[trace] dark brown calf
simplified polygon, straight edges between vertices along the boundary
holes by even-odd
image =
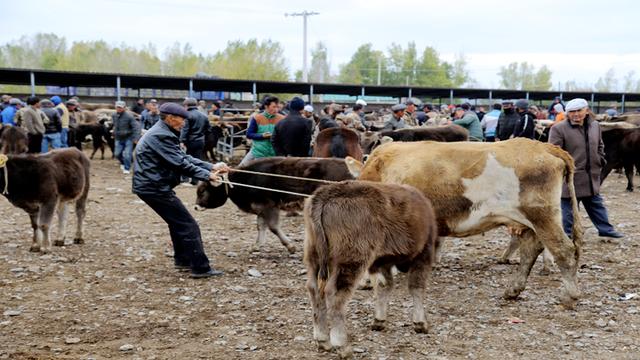
[[[392,267],[396,266],[399,271],[408,273],[409,291],[413,299],[413,323],[416,332],[423,333],[427,331],[423,302],[424,288],[433,263],[438,234],[435,214],[430,202],[417,190],[410,186],[357,181],[348,181],[320,187],[306,203],[304,213],[306,232],[304,247],[304,259],[307,269],[307,285],[313,309],[314,337],[321,349],[328,350],[334,347],[342,358],[352,355],[345,326],[345,308],[360,277],[368,271],[379,276],[375,282],[376,303],[373,330],[382,330],[385,324],[390,291],[393,287]]]
[[[28,152],[28,138],[26,132],[22,129],[17,127],[11,126],[5,126],[0,129],[0,153],[5,154],[20,154]]]
[[[43,155],[10,155],[5,165],[6,169],[0,169],[0,190],[7,189],[6,197],[15,206],[24,210],[29,214],[33,230],[33,241],[30,251],[49,253],[49,244],[50,228],[54,213],[57,208],[59,221],[59,239],[53,243],[57,246],[64,246],[66,221],[68,213],[68,203],[76,201],[77,230],[74,240],[76,244],[84,243],[82,237],[86,203],[89,189],[90,169],[89,159],[81,152],[73,147],[68,149],[55,150]]]
[[[362,160],[363,154],[359,144],[359,136],[355,131],[341,127],[337,127],[335,128],[328,128],[320,131],[316,139],[316,144],[314,148],[313,157],[325,158],[329,158],[333,157],[338,158],[344,158],[347,156]]]

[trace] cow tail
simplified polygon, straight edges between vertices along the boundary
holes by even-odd
[[[575,257],[577,262],[579,259],[581,253],[583,240],[583,230],[579,214],[578,203],[575,190],[574,181],[574,176],[575,168],[574,161],[570,154],[555,145],[550,145],[553,150],[552,153],[563,160],[565,164],[565,179],[571,201],[573,217],[572,236],[572,240],[576,250]]]
[[[321,296],[323,296],[329,273],[329,246],[327,237],[324,230],[323,215],[324,205],[320,202],[312,204],[313,218],[313,231],[315,239],[315,251],[317,255],[317,264],[318,268],[317,277],[318,284]]]

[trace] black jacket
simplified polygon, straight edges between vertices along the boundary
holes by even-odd
[[[140,128],[137,122],[131,114],[126,111],[120,113],[115,112],[112,116],[114,136],[115,140],[125,140],[132,139],[134,140],[138,138],[140,133]]]
[[[272,144],[277,156],[287,156],[304,157],[309,156],[310,150],[310,144],[314,126],[312,121],[304,117],[299,112],[292,112],[276,124],[271,139]]]
[[[181,175],[207,181],[213,165],[185,154],[180,148],[179,143],[178,132],[169,127],[164,121],[158,121],[139,141],[135,150],[135,160],[133,180],[133,193],[144,195],[158,195],[173,193],[172,188],[180,183]]]
[[[182,129],[180,135],[180,142],[186,144],[193,142],[204,142],[205,138],[211,131],[211,126],[207,116],[198,110],[196,106],[188,108],[189,116],[185,121],[184,127]]]
[[[40,110],[46,115],[49,120],[48,124],[44,124],[45,128],[45,134],[58,133],[62,131],[62,126],[61,119],[60,115],[56,109],[52,107],[44,107]]]
[[[507,140],[514,133],[515,125],[519,121],[520,117],[514,108],[513,110],[508,112],[508,113],[503,111],[500,115],[496,129],[496,136],[501,140]]]
[[[534,137],[534,133],[536,116],[530,112],[526,112],[520,113],[520,117],[515,126],[513,134],[514,138],[519,137],[523,137],[531,139],[535,138]]]

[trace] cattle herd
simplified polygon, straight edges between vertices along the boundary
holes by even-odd
[[[279,226],[280,211],[304,211],[305,232],[304,261],[307,268],[307,288],[313,312],[313,336],[321,350],[336,350],[341,357],[351,357],[352,350],[346,329],[345,308],[359,280],[367,273],[371,276],[376,300],[372,330],[383,330],[385,324],[394,268],[407,275],[409,292],[413,302],[412,319],[414,330],[420,334],[428,330],[424,307],[425,286],[432,267],[436,265],[443,237],[468,237],[505,225],[515,234],[508,255],[519,247],[520,263],[512,281],[504,293],[505,298],[516,299],[524,289],[532,266],[545,248],[552,256],[560,271],[562,282],[561,303],[568,308],[574,308],[580,295],[576,277],[582,246],[582,234],[575,196],[573,192],[574,226],[570,239],[562,229],[560,198],[563,182],[573,191],[574,164],[568,153],[550,144],[522,138],[492,143],[467,143],[468,132],[457,125],[360,133],[344,128],[325,129],[317,138],[313,158],[278,157],[259,159],[231,171],[225,181],[217,183],[200,183],[196,190],[196,210],[221,207],[229,198],[241,211],[256,215],[258,232],[254,249],[264,246],[268,228],[292,254],[298,250]],[[75,202],[77,228],[73,242],[83,244],[83,226],[90,180],[90,160],[83,152],[73,148],[53,151],[43,155],[26,155],[26,137],[19,128],[4,127],[0,138],[0,147],[4,155],[0,160],[0,189],[11,203],[29,214],[33,230],[32,251],[49,252],[52,217],[57,210],[60,233],[52,244],[60,246],[65,244],[65,227],[69,205]],[[623,168],[628,178],[628,191],[633,191],[633,168],[640,168],[640,128],[632,121],[623,117],[609,120],[603,127],[607,164],[602,175],[603,181],[613,169]],[[111,146],[108,117],[102,117],[80,124],[76,131],[78,145],[90,134],[93,142],[92,158],[99,149],[103,159],[105,145]],[[209,151],[224,134],[220,126],[209,144]]]

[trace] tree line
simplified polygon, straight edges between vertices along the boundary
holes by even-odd
[[[284,48],[279,42],[268,40],[259,41],[255,39],[229,41],[224,49],[212,54],[195,53],[190,44],[176,43],[164,50],[162,58],[154,44],[149,44],[138,48],[125,44],[113,45],[101,40],[91,41],[76,41],[69,44],[65,38],[49,33],[41,33],[31,36],[25,36],[0,46],[0,67],[79,71],[106,72],[159,75],[187,76],[206,75],[232,79],[246,79],[284,81],[291,80],[302,81],[302,70],[294,71],[293,79],[284,54]],[[311,50],[311,62],[308,76],[309,82],[342,83],[373,85],[407,85],[427,87],[477,87],[477,82],[471,77],[466,58],[463,54],[457,55],[453,61],[445,61],[435,48],[428,46],[420,50],[413,41],[404,46],[393,43],[386,51],[376,50],[371,43],[360,45],[347,63],[340,65],[338,73],[332,73],[326,44],[319,42]],[[515,62],[501,67],[497,75],[501,88],[523,90],[552,90],[552,72],[546,65],[537,68],[526,62]],[[592,86],[571,81],[564,83],[561,90],[568,91],[579,90],[614,91],[622,87],[624,91],[640,92],[640,80],[635,79],[635,73],[631,72],[621,81],[616,79],[612,68]]]

